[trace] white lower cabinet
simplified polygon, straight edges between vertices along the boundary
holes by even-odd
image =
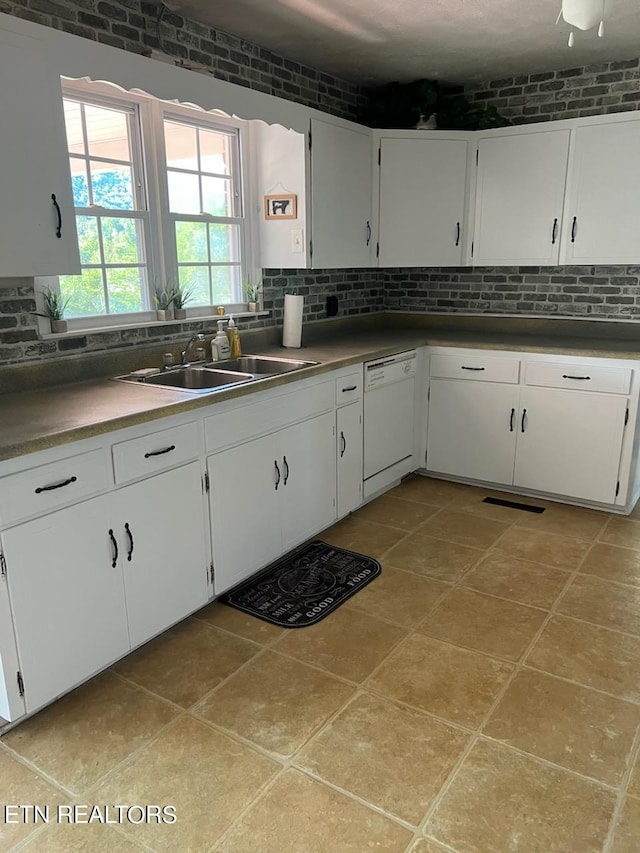
[[[246,578],[281,554],[330,524],[336,518],[335,495],[335,432],[333,412],[328,412],[303,422],[210,456],[208,460],[208,470],[210,481],[210,505],[216,594],[223,592]]]
[[[363,474],[363,439],[362,416],[362,401],[342,407],[337,410],[337,517],[341,518],[358,508],[362,502]]]
[[[617,495],[620,462],[627,408],[627,397],[610,394],[585,393],[545,388],[523,388],[521,396],[517,451],[515,459],[514,485],[528,489],[550,492],[595,502],[613,504]]]

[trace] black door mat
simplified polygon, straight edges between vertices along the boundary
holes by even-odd
[[[486,497],[482,501],[491,504],[511,508],[533,513],[540,514],[544,512],[546,508],[537,506],[525,504],[508,500],[491,497]]]
[[[282,627],[291,628],[307,627],[323,619],[381,573],[381,565],[374,559],[315,540],[267,567],[256,576],[241,584],[222,597],[220,601],[263,620]]]

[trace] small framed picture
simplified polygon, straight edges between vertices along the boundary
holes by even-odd
[[[282,219],[289,220],[297,218],[297,196],[294,194],[274,194],[274,195],[264,195],[264,203],[265,219]]]

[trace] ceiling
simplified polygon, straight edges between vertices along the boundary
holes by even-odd
[[[640,56],[640,0],[605,0],[606,37],[598,38],[595,30],[584,32],[576,31],[574,48],[566,47],[570,27],[564,22],[554,26],[562,0],[166,0],[166,5],[184,16],[236,35],[302,63],[366,85],[427,78],[460,84],[473,84],[481,81]]]

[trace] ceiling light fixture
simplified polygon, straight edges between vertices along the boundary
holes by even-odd
[[[562,7],[557,19],[556,24],[562,19],[571,26],[583,31],[591,29],[598,25],[598,36],[602,38],[604,34],[605,0],[562,0]],[[573,28],[568,37],[568,46],[573,47],[575,39]]]

